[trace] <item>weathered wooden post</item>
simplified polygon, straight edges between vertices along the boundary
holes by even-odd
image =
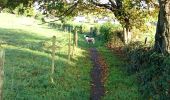
[[[1,46],[0,44],[0,100],[2,100],[3,90],[2,92],[3,88],[3,82],[4,72],[3,68],[4,68],[5,54],[4,50]]]
[[[51,49],[51,57],[52,61],[51,72],[51,82],[54,83],[53,74],[54,74],[55,66],[55,57],[56,49],[60,47],[56,45],[56,36],[53,36],[52,39],[52,45],[50,46],[51,45],[46,46],[46,48]]]
[[[75,34],[75,45],[77,49],[78,46],[78,34],[77,29],[76,27]]]
[[[51,82],[54,83],[53,76],[54,72],[55,68],[54,70],[55,64],[55,59],[56,45],[56,38],[57,37],[53,36],[52,41],[52,48],[51,46],[52,54],[51,55],[52,59],[52,63],[51,74],[52,74],[51,78]]]
[[[70,62],[71,54],[71,31],[68,31],[69,35],[68,36],[68,59]]]
[[[74,52],[76,52],[76,48],[78,47],[78,37],[77,28],[75,26],[74,30],[73,43],[73,44],[72,56],[74,56]]]

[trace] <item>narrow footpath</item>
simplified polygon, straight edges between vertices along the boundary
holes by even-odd
[[[96,49],[97,48],[90,48],[90,53],[91,59],[93,63],[93,67],[91,71],[92,82],[91,83],[91,93],[90,100],[101,100],[102,96],[104,96],[105,92],[104,83],[107,77],[107,75],[108,69],[106,64],[104,60],[101,56]]]

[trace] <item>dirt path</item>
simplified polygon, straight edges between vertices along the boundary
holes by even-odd
[[[103,58],[99,55],[98,51],[94,48],[90,48],[90,51],[91,59],[93,63],[93,67],[91,71],[92,82],[91,83],[91,93],[90,100],[101,100],[102,96],[104,96],[105,92],[104,85],[104,83],[107,77],[107,66]]]

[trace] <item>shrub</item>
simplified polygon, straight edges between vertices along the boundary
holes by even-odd
[[[38,20],[43,20],[41,19],[45,17],[40,13],[37,13],[34,18]]]
[[[12,13],[12,10],[8,8],[5,8],[1,11],[4,13]]]
[[[128,58],[128,64],[126,67],[129,74],[132,74],[137,73],[137,77],[139,84],[140,88],[139,89],[142,94],[144,98],[148,99],[157,100],[166,100],[170,99],[170,60],[170,56],[168,55],[164,55],[156,52],[149,47],[145,45],[142,44],[144,43],[137,42],[133,42],[135,43],[131,43],[124,49]]]
[[[122,34],[120,27],[120,26],[115,25],[110,23],[106,23],[104,24],[100,27],[100,33],[99,37],[102,37],[102,40],[105,42],[109,44],[109,46],[114,46],[120,44],[122,45],[123,44],[121,40],[123,39],[119,38],[122,36],[119,34]]]
[[[32,7],[26,7],[24,11],[24,15],[28,17],[34,16],[35,15],[34,10],[34,8]]]
[[[166,100],[170,99],[170,87],[169,82],[170,74],[170,70],[169,65],[170,67],[169,60],[170,62],[169,57],[165,56],[162,55],[155,52],[149,52],[148,59],[149,60],[144,63],[146,63],[145,65],[147,69],[146,69],[140,73],[139,72],[138,79],[138,80],[140,84],[140,90],[144,97],[148,99],[151,98],[155,100]]]
[[[82,24],[81,27],[81,33],[89,33],[90,31],[90,25]]]
[[[24,13],[24,8],[23,4],[21,4],[17,6],[13,11],[14,14],[19,15],[23,15]]]
[[[124,47],[124,51],[128,59],[127,69],[128,73],[135,73],[141,71],[139,70],[143,68],[142,64],[146,64],[144,63],[146,59],[147,62],[148,60],[147,56],[148,57],[146,52],[150,50],[151,48],[138,41],[136,42],[132,42],[127,45]]]
[[[97,24],[92,28],[91,33],[94,37],[98,36],[99,40],[101,37],[99,37],[100,33],[100,25]]]

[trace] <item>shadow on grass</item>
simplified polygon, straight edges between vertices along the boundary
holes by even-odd
[[[14,98],[18,100],[22,99],[41,100],[49,100],[47,99],[56,100],[85,100],[89,99],[90,92],[90,83],[89,85],[90,78],[89,74],[91,67],[91,63],[88,57],[88,52],[84,51],[87,47],[84,41],[80,39],[80,50],[81,54],[76,54],[74,60],[69,63],[67,59],[67,54],[62,51],[57,52],[57,57],[55,63],[55,74],[54,76],[55,84],[50,83],[50,73],[51,67],[50,52],[46,53],[42,48],[41,42],[47,39],[46,37],[39,36],[33,33],[28,32],[20,29],[6,29],[0,28],[0,39],[6,41],[8,45],[7,44],[6,53],[5,74],[4,87],[4,91],[3,98],[6,100],[10,100],[14,99]]]
[[[34,50],[38,50],[36,49],[40,50],[40,48],[42,45],[42,43],[41,42],[47,39],[48,38],[46,38],[42,36],[40,36],[34,33],[30,33],[27,31],[26,31],[19,29],[8,29],[0,28],[1,32],[0,30],[0,40],[4,41],[9,45],[15,46],[19,47],[26,48]]]
[[[50,81],[50,79],[51,61],[49,55],[41,52],[36,51],[28,50],[21,48],[11,46],[6,49],[6,57],[5,72],[4,91],[3,98],[6,100],[17,99],[45,100],[49,99],[53,100],[55,99],[62,100],[87,100],[89,96],[89,84],[90,78],[88,74],[88,73],[90,69],[90,63],[88,62],[88,58],[80,56],[75,59],[80,59],[73,62],[68,63],[68,59],[65,59],[66,55],[60,55],[56,58],[55,65],[55,72],[54,79],[55,83],[53,85]],[[82,55],[86,55],[85,51]],[[84,63],[86,64],[81,64]]]

